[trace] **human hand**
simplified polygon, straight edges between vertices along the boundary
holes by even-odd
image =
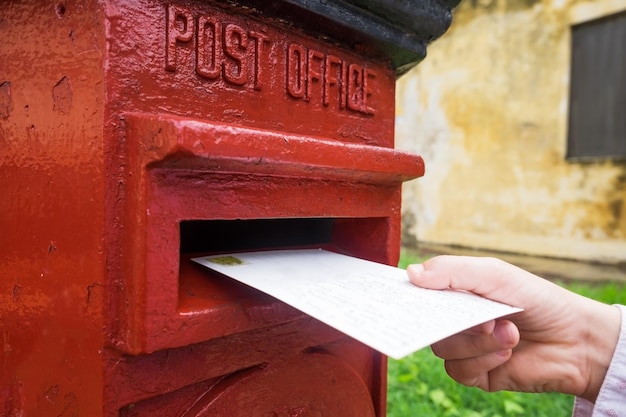
[[[459,383],[489,391],[507,390],[525,392],[558,392],[575,395],[595,402],[619,337],[621,314],[619,309],[575,294],[533,274],[498,259],[456,256],[438,256],[422,264],[410,265],[407,270],[410,280],[420,287],[435,289],[449,288],[469,291],[490,299],[525,309],[509,317],[491,321],[431,345],[433,352],[445,360],[445,368],[449,375]]]

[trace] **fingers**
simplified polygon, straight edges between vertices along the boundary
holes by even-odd
[[[460,383],[467,386],[480,388],[486,391],[493,391],[499,389],[500,387],[493,386],[489,373],[505,363],[511,358],[512,350],[508,349],[471,358],[458,360],[449,360],[445,361],[445,367],[446,371],[451,378]]]
[[[513,323],[507,320],[492,321],[485,324],[453,336],[436,343],[432,347],[433,352],[439,357],[448,360],[454,360],[478,357],[483,355],[512,349],[519,343],[520,337],[519,331]],[[492,329],[488,332],[484,332],[489,329]]]
[[[444,340],[433,345],[431,350],[438,356],[446,360],[445,365],[447,373],[455,380],[460,383],[469,386],[478,387],[487,391],[495,389],[490,381],[489,373],[493,370],[507,362],[512,356],[512,349],[519,343],[520,335],[516,326],[508,320],[499,320],[485,326],[472,329]],[[490,327],[493,329],[490,333],[480,332]]]
[[[450,288],[469,291],[497,301],[501,301],[513,305],[524,307],[525,303],[533,297],[538,287],[545,285],[540,278],[530,273],[498,259],[443,255],[435,257],[421,264],[410,265],[407,269],[408,276],[414,284],[424,288],[437,289]]]

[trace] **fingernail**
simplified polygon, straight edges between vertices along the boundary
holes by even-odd
[[[410,264],[407,269],[410,269],[411,273],[420,275],[424,271],[424,267],[423,264]]]
[[[514,341],[509,326],[505,323],[497,323],[494,332],[494,336],[497,341],[502,344],[506,345],[510,345]]]

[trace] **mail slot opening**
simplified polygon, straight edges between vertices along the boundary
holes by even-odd
[[[334,219],[330,218],[291,218],[287,219],[222,220],[202,221],[183,221],[180,225],[180,237],[181,253],[216,252],[236,252],[258,250],[273,248],[296,247],[327,244],[332,241],[332,235]]]
[[[388,264],[387,241],[380,236],[386,236],[391,223],[388,217],[345,218],[319,217],[321,218],[285,218],[221,220],[190,220],[180,222],[180,245],[181,261],[190,254],[207,254],[275,249],[322,248]]]
[[[190,220],[180,222],[180,256],[178,313],[183,315],[214,314],[219,315],[221,325],[227,325],[224,317],[237,318],[237,329],[230,327],[227,332],[246,330],[249,325],[244,324],[246,320],[279,322],[293,319],[298,313],[286,306],[282,306],[274,299],[235,281],[224,277],[191,261],[193,257],[214,254],[276,249],[320,248],[380,262],[388,262],[387,241],[383,238],[391,223],[389,218],[383,217],[361,218],[321,218],[312,218],[213,220]],[[272,318],[265,317],[268,311],[272,312]],[[211,331],[218,331],[215,322]],[[257,313],[264,318],[256,317]],[[245,320],[238,319],[245,316]]]

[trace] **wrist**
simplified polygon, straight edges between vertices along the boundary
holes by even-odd
[[[585,331],[582,340],[585,351],[582,374],[586,376],[587,386],[580,396],[594,404],[601,388],[606,375],[618,342],[621,328],[621,312],[619,308],[591,300],[587,300],[587,304],[584,308],[586,313]]]

